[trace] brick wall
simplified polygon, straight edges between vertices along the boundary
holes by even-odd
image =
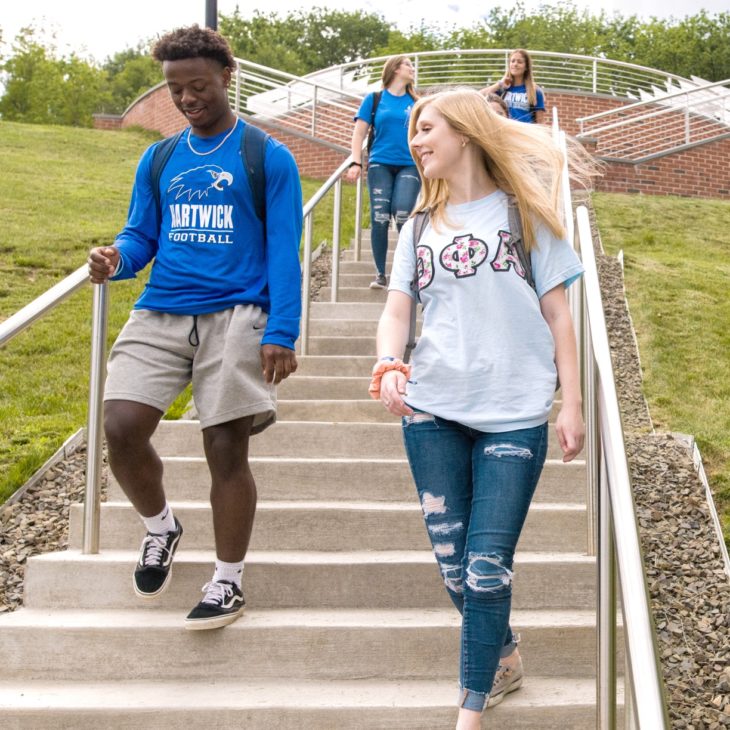
[[[597,184],[597,189],[603,191],[659,194],[730,199],[730,138],[706,144],[640,164],[608,163],[603,177]],[[163,84],[154,88],[135,102],[124,114],[121,123],[122,127],[135,126],[157,130],[166,136],[172,134],[185,126],[185,120],[173,105],[166,88]],[[291,149],[303,175],[324,180],[347,155],[328,146],[279,129],[269,128],[269,132]],[[611,97],[580,92],[547,91],[547,102],[550,119],[553,105],[557,107],[562,126],[569,135],[578,133],[577,118],[622,106],[626,102]],[[351,126],[349,115],[341,113],[338,118],[327,114],[327,122]],[[111,123],[101,115],[95,119],[95,126]]]

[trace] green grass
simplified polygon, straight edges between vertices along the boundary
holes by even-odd
[[[116,132],[0,122],[0,156],[3,161],[3,173],[0,177],[0,197],[3,201],[3,224],[0,228],[0,321],[11,315],[83,264],[89,247],[111,242],[124,223],[136,164],[143,149],[158,136],[140,131]],[[91,291],[87,286],[0,350],[0,504],[22,485],[71,434],[86,423],[91,312]],[[115,283],[110,289],[109,346],[114,341],[147,277],[143,274],[136,280]],[[319,205],[315,217],[314,245],[331,237],[332,194]],[[344,185],[342,241],[349,241],[354,231],[354,187]],[[172,405],[167,417],[181,417],[189,399],[184,395]],[[308,199],[322,183],[303,179],[304,199]]]
[[[596,194],[594,200],[603,247],[609,255],[624,251],[626,290],[641,356],[645,394],[656,430],[689,433],[695,436],[723,519],[726,541],[730,541],[730,248],[727,232],[730,228],[730,202],[633,195]]]

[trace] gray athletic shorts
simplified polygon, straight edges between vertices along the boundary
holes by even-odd
[[[164,412],[191,381],[201,429],[251,415],[255,415],[252,433],[260,432],[276,421],[276,389],[264,381],[260,357],[260,344],[268,316],[257,306],[249,304],[195,317],[144,310],[133,310],[111,351],[108,363],[104,400],[128,400],[146,404]]]

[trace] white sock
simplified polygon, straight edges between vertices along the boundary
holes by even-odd
[[[242,574],[244,565],[244,561],[231,563],[222,561],[216,558],[215,565],[215,569],[213,581],[227,581],[233,583],[240,589],[242,581]]]
[[[165,507],[159,514],[152,517],[141,517],[147,531],[156,534],[163,534],[175,530],[175,522],[172,510],[169,504],[165,503]]]

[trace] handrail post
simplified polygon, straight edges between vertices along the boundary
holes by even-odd
[[[599,542],[597,564],[598,615],[597,614],[598,642],[598,656],[596,680],[597,716],[597,730],[616,730],[616,566],[615,562],[612,519],[604,445],[601,444],[598,515],[598,531]]]
[[[342,178],[339,178],[335,184],[334,199],[332,246],[331,302],[337,302],[338,297],[340,260],[340,238],[341,224],[342,202]]]
[[[592,89],[593,93],[597,93],[597,61],[594,57],[592,65],[593,66],[592,71]]]
[[[418,85],[419,76],[420,58],[420,54],[415,54],[414,59],[414,85],[417,89]]]
[[[584,412],[586,435],[585,445],[586,453],[586,480],[587,556],[593,556],[597,555],[596,524],[598,494],[600,445],[599,440],[599,427],[597,415],[596,374],[596,363],[591,341],[590,326],[586,310],[585,291],[585,285],[582,279],[577,283],[581,288],[583,308],[582,317],[581,359],[583,383]]]
[[[355,235],[354,261],[359,262],[361,259],[362,235],[362,211],[363,189],[363,175],[361,174],[357,180],[356,186]]]
[[[82,554],[95,554],[99,552],[102,455],[103,393],[105,374],[108,302],[108,284],[94,284],[93,299],[90,374],[87,436],[87,466],[83,521]]]
[[[302,309],[301,332],[301,356],[308,356],[310,308],[311,267],[313,228],[313,212],[310,212],[305,218],[304,224],[305,238],[303,257],[302,290]]]

